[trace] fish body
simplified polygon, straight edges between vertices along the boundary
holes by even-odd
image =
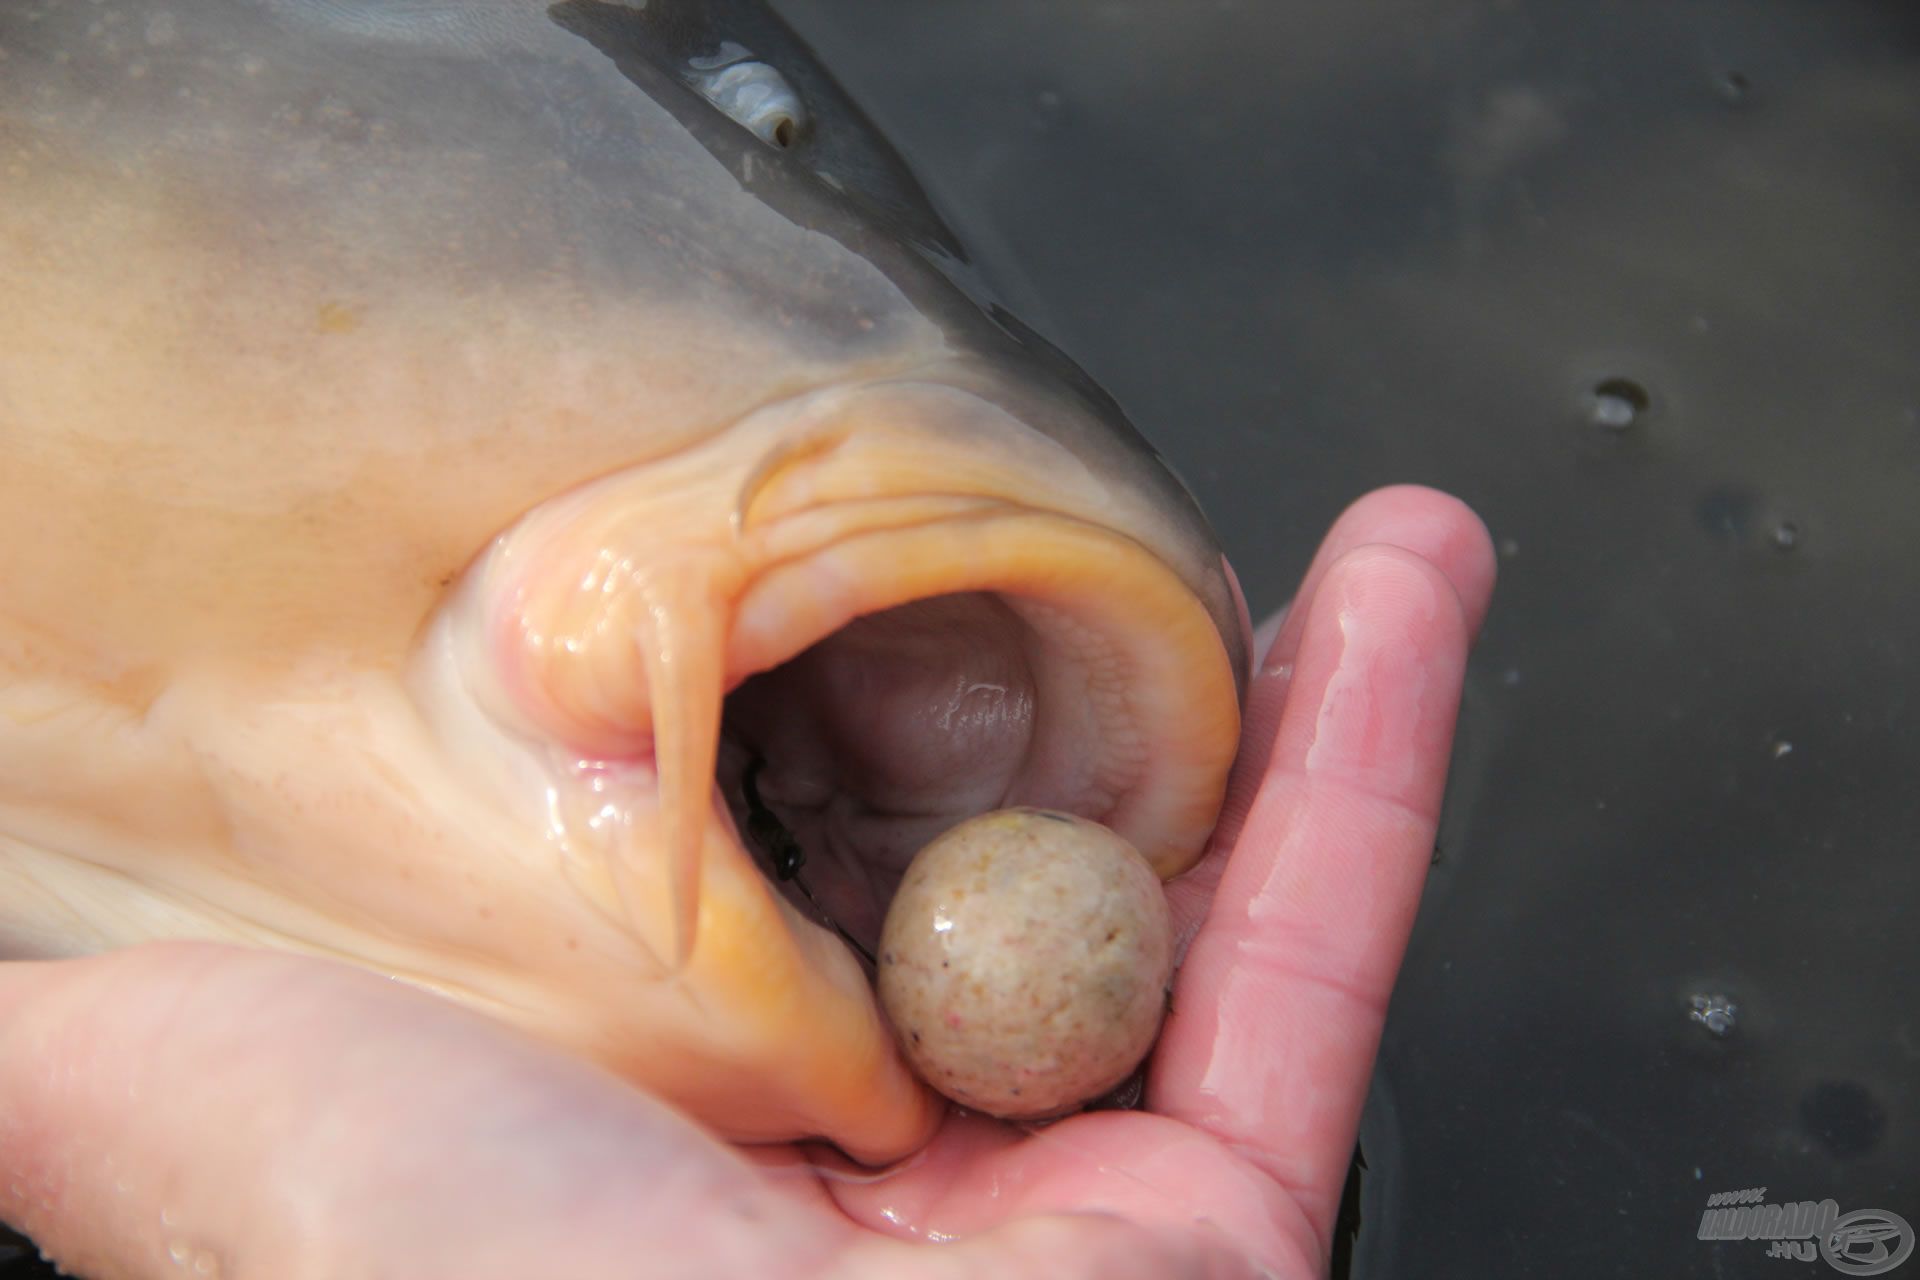
[[[1218,548],[1187,493],[1085,380],[968,297],[954,247],[889,154],[819,113],[798,145],[772,145],[719,111],[683,68],[716,38],[707,6],[338,0],[190,0],[162,7],[41,0],[0,9],[0,888],[0,956],[66,956],[157,938],[213,938],[333,956],[445,993],[605,1063],[742,1140],[823,1135],[870,1159],[899,1154],[925,1136],[935,1107],[895,1054],[843,932],[871,936],[904,860],[941,829],[1005,803],[1065,808],[1115,827],[1168,876],[1199,855],[1233,754],[1246,641]],[[746,838],[741,775],[764,766],[760,789],[811,860],[790,889]],[[781,47],[817,105],[830,81]]]

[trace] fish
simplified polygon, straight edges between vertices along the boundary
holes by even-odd
[[[736,1142],[817,1138],[876,1162],[924,1143],[941,1110],[893,1045],[861,956],[912,853],[961,820],[1009,804],[1064,810],[1112,827],[1169,878],[1203,852],[1235,752],[1250,640],[1230,570],[1194,498],[1089,378],[998,306],[901,162],[794,37],[758,5],[520,0],[182,0],[166,5],[18,0],[0,9],[0,912],[0,958],[61,958],[170,938],[220,941],[334,959],[443,995],[613,1070]]]

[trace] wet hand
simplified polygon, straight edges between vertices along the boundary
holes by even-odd
[[[26,1229],[71,1271],[90,1276],[436,1277],[1082,1275],[1099,1277],[1321,1273],[1387,1003],[1429,862],[1467,649],[1489,602],[1494,566],[1484,529],[1457,501],[1405,487],[1365,497],[1336,522],[1255,674],[1239,760],[1213,850],[1168,890],[1177,928],[1191,939],[1140,1111],[1100,1111],[1032,1130],[955,1114],[925,1151],[891,1171],[865,1171],[814,1148],[732,1149],[617,1079],[444,1002],[343,966],[276,954],[190,944],[145,948],[78,961],[0,966],[0,1217]]]

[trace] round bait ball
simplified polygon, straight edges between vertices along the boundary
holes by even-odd
[[[1065,1113],[1115,1087],[1137,1066],[1153,1043],[1165,1012],[1173,956],[1168,909],[1158,876],[1131,844],[1099,824],[1051,810],[1013,809],[988,813],[955,827],[925,847],[911,863],[887,914],[879,944],[879,996],[907,1058],[928,1084],[964,1106],[1009,1119],[1037,1119]]]

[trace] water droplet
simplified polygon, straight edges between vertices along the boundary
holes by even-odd
[[[1783,521],[1776,525],[1772,533],[1772,541],[1775,547],[1782,551],[1791,551],[1797,546],[1801,535],[1799,527],[1795,522]]]
[[[1752,90],[1751,80],[1743,73],[1736,70],[1725,73],[1719,80],[1717,87],[1722,98],[1732,105],[1743,105],[1749,100]]]
[[[1772,749],[1772,754],[1775,759],[1780,759],[1791,753],[1794,748],[1791,742],[1781,740],[1774,743]]]
[[[1706,1027],[1707,1031],[1717,1037],[1725,1037],[1735,1029],[1738,1007],[1726,995],[1716,994],[1695,994],[1690,999],[1689,1019]]]
[[[1500,540],[1498,547],[1500,558],[1509,559],[1516,557],[1520,551],[1520,545],[1516,538],[1508,537]]]
[[[1521,673],[1518,668],[1508,668],[1502,674],[1501,679],[1504,686],[1511,687],[1518,686],[1521,682]]]
[[[1650,398],[1646,390],[1636,382],[1625,378],[1614,377],[1602,380],[1593,387],[1588,404],[1588,415],[1594,424],[1612,432],[1623,432],[1633,427],[1650,406]]]

